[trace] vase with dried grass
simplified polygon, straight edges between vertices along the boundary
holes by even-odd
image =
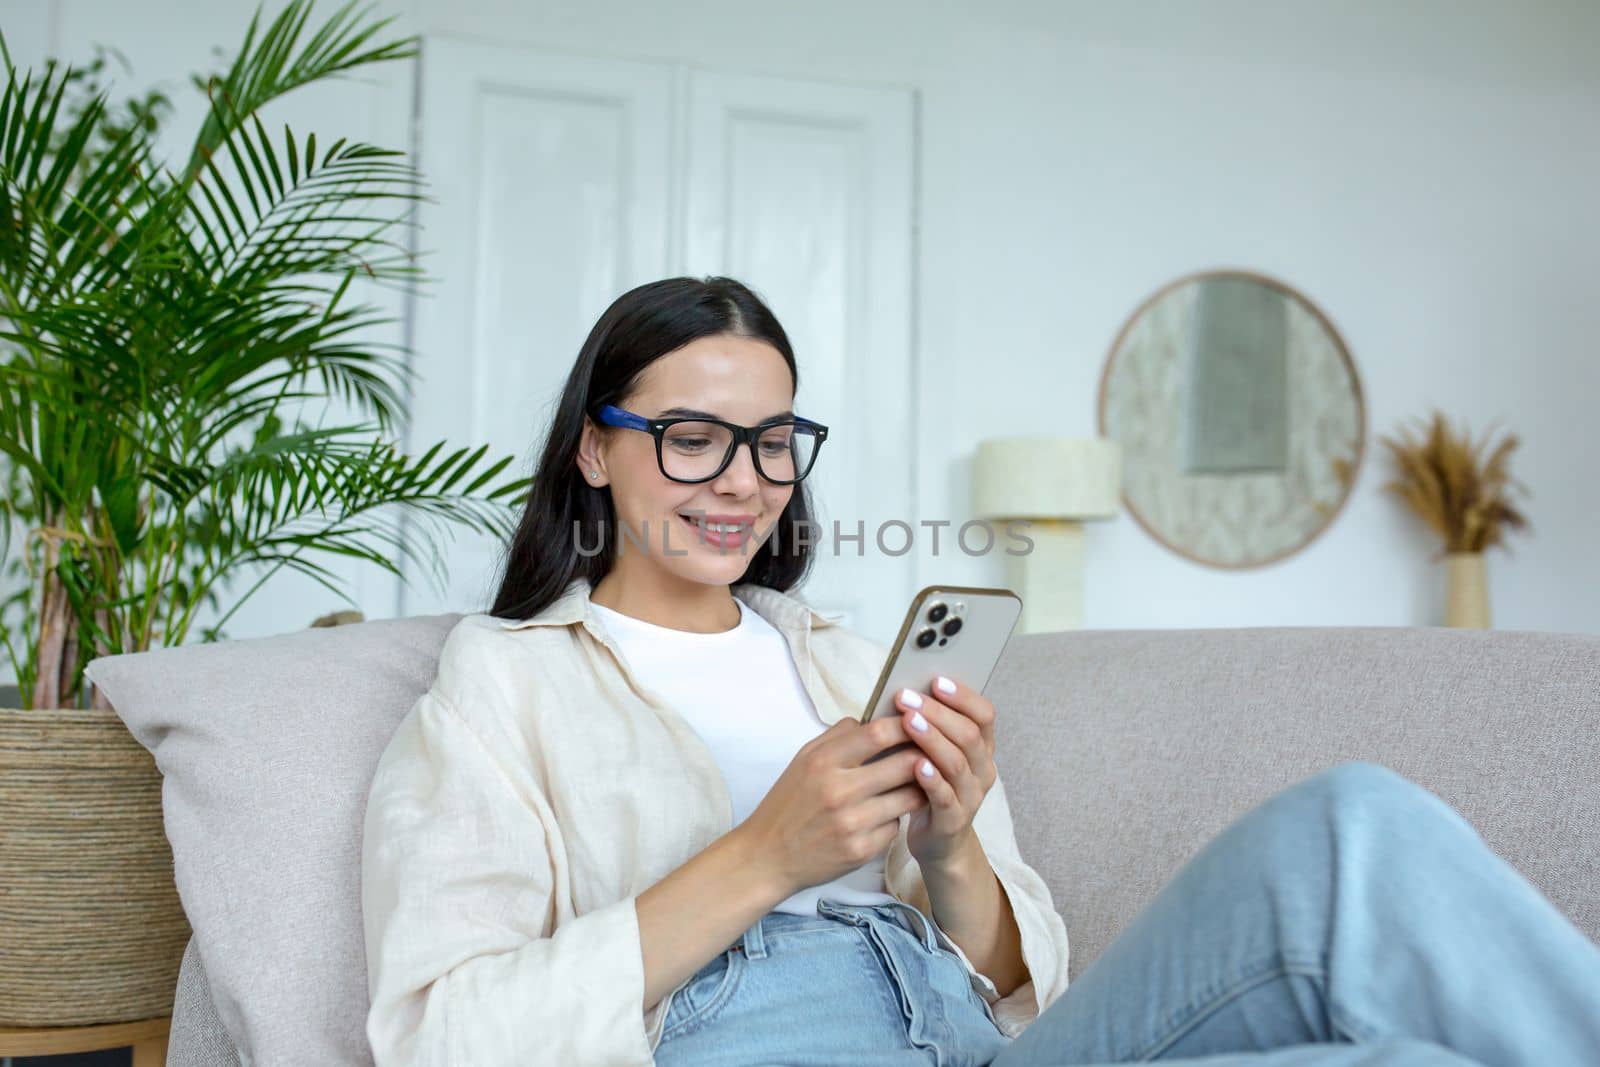
[[[1420,422],[1420,435],[1416,438],[1402,431],[1397,439],[1379,438],[1393,456],[1398,476],[1382,488],[1399,496],[1443,541],[1435,560],[1445,560],[1447,585],[1445,626],[1488,629],[1490,623],[1484,551],[1497,544],[1506,547],[1506,534],[1513,529],[1531,529],[1527,519],[1508,499],[1513,490],[1529,496],[1526,486],[1509,476],[1508,457],[1520,442],[1516,434],[1508,434],[1491,450],[1492,427],[1476,445],[1464,425],[1458,433],[1442,413],[1434,412],[1431,422]]]

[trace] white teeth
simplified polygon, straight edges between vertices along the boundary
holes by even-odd
[[[701,528],[715,532],[733,532],[741,530],[742,526],[734,524],[706,523],[700,520],[694,519],[688,520]]]

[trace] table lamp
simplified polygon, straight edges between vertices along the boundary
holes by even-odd
[[[1084,521],[1116,517],[1120,509],[1122,446],[1108,439],[1039,436],[984,440],[978,446],[972,473],[973,512],[994,524],[996,551],[1006,552],[1008,585],[1022,598],[1023,606],[1016,632],[1033,633],[1079,628],[1082,624],[1084,567]],[[1017,536],[1007,536],[1005,524],[1009,520],[1027,520],[1014,530],[1034,543],[1031,551],[1021,555],[1006,551],[1022,547]]]

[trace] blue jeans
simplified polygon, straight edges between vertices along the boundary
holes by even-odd
[[[938,941],[933,924],[921,911],[907,904],[849,905],[822,899],[814,916],[769,912],[730,947],[678,989],[668,1009],[655,1059],[657,1067],[726,1067],[780,1064],[789,1067],[907,1067],[924,1064],[985,1067],[1007,1043],[957,955]]]
[[[771,913],[679,989],[656,1054],[657,1065],[851,1067],[1055,1067],[1160,1060],[1220,1067],[1378,1067],[1382,1065],[1589,1067],[1600,1065],[1600,950],[1522,876],[1488,849],[1471,825],[1435,795],[1382,766],[1352,761],[1316,774],[1273,796],[1229,825],[1188,861],[1110,946],[1013,1041],[1003,1036],[926,915],[906,905],[848,906],[822,901],[817,917]]]

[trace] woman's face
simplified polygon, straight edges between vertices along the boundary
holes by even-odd
[[[740,445],[725,470],[709,482],[685,484],[668,479],[659,467],[653,435],[626,428],[611,428],[602,436],[587,419],[579,455],[580,479],[592,486],[609,486],[619,523],[617,568],[627,574],[639,567],[656,568],[675,578],[699,583],[728,585],[738,581],[788,503],[796,486],[773,484],[758,476],[748,446]],[[778,351],[765,341],[722,333],[700,338],[655,361],[641,375],[634,391],[617,405],[646,418],[675,417],[688,409],[746,427],[791,412],[794,392],[788,365]],[[726,545],[694,523],[701,521],[739,523],[749,531],[742,540]]]

